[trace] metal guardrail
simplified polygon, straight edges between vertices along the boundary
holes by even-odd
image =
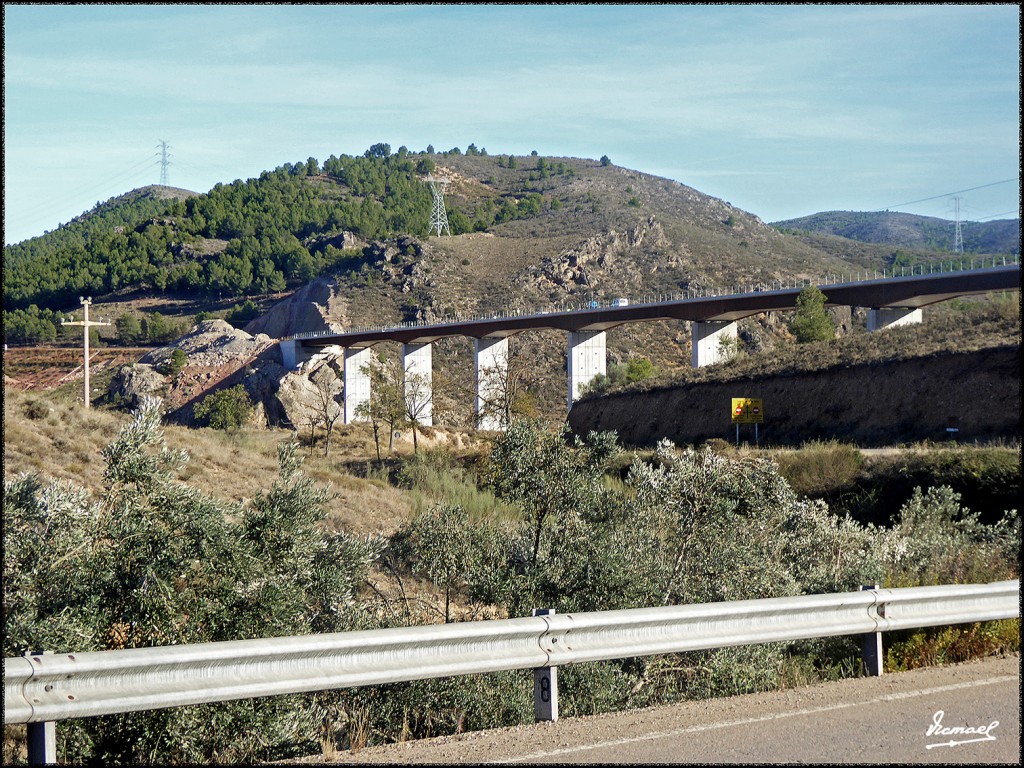
[[[904,588],[588,613],[553,614],[524,618],[302,636],[93,652],[31,655],[4,659],[4,702],[6,723],[34,723],[194,704],[506,670],[552,667],[574,663],[751,644],[1020,617],[1020,581],[985,584]]]

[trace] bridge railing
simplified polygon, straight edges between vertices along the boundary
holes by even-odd
[[[951,274],[982,269],[1020,265],[1020,255],[1010,257],[1000,256],[955,259],[911,265],[904,265],[881,270],[861,270],[847,274],[827,274],[816,280],[808,279],[785,281],[759,282],[716,289],[711,287],[694,286],[683,291],[648,295],[633,299],[632,303],[641,305],[740,295],[760,291],[780,291],[800,289],[810,286],[845,285],[916,276]],[[383,325],[352,327],[345,333],[370,333],[449,324],[535,316],[540,314],[563,313],[617,306],[613,299],[600,302],[593,300],[581,303],[554,305],[520,312],[506,311],[495,313],[472,313],[445,317],[431,321],[407,321],[397,325]],[[337,331],[323,330],[295,333],[291,338],[301,340],[337,335]]]
[[[5,722],[35,724],[67,719],[285,694],[518,669],[547,670],[565,664],[841,635],[876,637],[883,631],[1020,617],[1020,581],[992,583],[887,589],[867,588],[863,591],[601,612],[537,615],[533,617],[338,633],[77,653],[36,654],[4,659]]]

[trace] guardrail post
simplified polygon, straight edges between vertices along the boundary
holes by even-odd
[[[879,676],[883,675],[884,659],[881,631],[862,635],[862,666],[863,674],[867,676]],[[879,589],[879,585],[865,585],[861,587],[862,591]]]
[[[557,721],[558,716],[557,667],[549,667],[534,668],[534,688],[535,722]],[[533,609],[533,616],[551,615],[557,612],[553,609]]]
[[[28,765],[53,765],[57,763],[56,752],[55,723],[51,722],[31,723],[27,724]]]
[[[27,739],[28,765],[53,765],[57,763],[56,751],[55,722],[49,722],[27,723]],[[25,654],[30,657],[43,655],[46,651],[39,651]]]

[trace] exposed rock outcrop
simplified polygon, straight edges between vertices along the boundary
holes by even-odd
[[[186,424],[193,421],[194,406],[212,391],[242,383],[255,401],[261,421],[271,424],[295,424],[308,419],[307,411],[315,405],[316,388],[308,379],[321,364],[294,374],[283,368],[278,344],[266,334],[252,335],[221,320],[208,320],[199,324],[174,344],[149,352],[134,365],[124,367],[111,384],[112,395],[134,408],[145,394],[163,397],[173,418]],[[176,349],[184,352],[184,366],[174,372],[173,356]]]
[[[128,409],[137,409],[140,405],[143,398],[149,396],[164,397],[168,389],[168,381],[166,376],[156,370],[153,365],[135,363],[123,366],[115,375],[110,387],[110,392],[116,401],[123,403]]]
[[[265,314],[246,325],[245,332],[254,335],[264,334],[275,339],[285,338],[300,332],[329,330],[339,332],[349,324],[347,300],[342,296],[336,281],[331,275],[324,275],[317,278],[288,298],[278,303]]]
[[[323,412],[325,394],[334,404],[333,408],[342,409],[342,368],[339,356],[326,355],[314,357],[295,372],[283,367],[279,361],[267,361],[257,367],[242,380],[253,401],[258,404],[264,423],[269,426],[282,426],[297,429],[308,427],[310,420],[317,421]]]
[[[652,215],[624,232],[612,229],[599,236],[590,237],[577,246],[558,255],[544,259],[540,266],[536,281],[538,285],[546,284],[558,286],[576,285],[584,286],[589,284],[590,279],[587,273],[588,266],[600,271],[613,273],[619,268],[636,271],[636,252],[640,250],[659,251],[671,245],[661,225]]]

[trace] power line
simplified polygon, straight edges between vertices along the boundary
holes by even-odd
[[[1008,211],[990,215],[976,219],[977,222],[985,221],[998,218],[1004,216],[1008,216],[1013,215],[1019,218],[1020,214],[1020,210],[1014,211]]]
[[[66,211],[72,204],[64,201],[76,199],[82,200],[82,205],[86,205],[87,200],[95,200],[95,194],[111,190],[116,183],[131,179],[142,179],[141,173],[148,175],[148,171],[144,171],[144,167],[152,167],[154,156],[150,157],[112,175],[92,186],[82,189],[71,190],[63,200],[53,200],[29,209],[21,218],[23,224],[29,225],[51,218],[62,211]],[[87,206],[73,215],[76,216],[88,209]]]
[[[1019,181],[1019,177],[1009,179],[990,183],[971,188],[942,194],[917,200],[899,203],[887,206],[883,208],[877,209],[873,212],[878,212],[885,211],[890,209],[943,198],[950,196],[985,188],[1012,182]]]

